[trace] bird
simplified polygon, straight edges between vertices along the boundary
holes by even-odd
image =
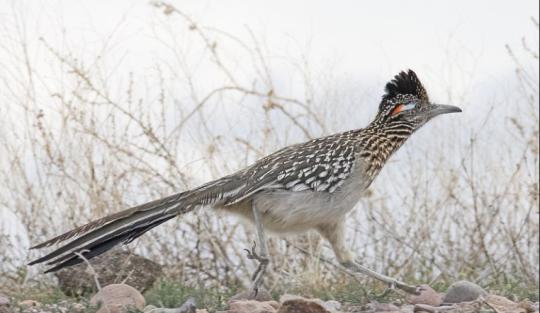
[[[387,83],[375,117],[366,127],[347,131],[287,146],[232,174],[207,183],[195,188],[117,212],[90,222],[30,248],[39,249],[71,240],[55,250],[29,263],[31,265],[45,262],[52,266],[45,273],[53,272],[92,259],[119,244],[128,244],[150,230],[180,215],[202,208],[227,212],[245,217],[254,223],[257,231],[259,251],[255,241],[251,249],[247,249],[247,258],[257,261],[258,265],[252,276],[252,289],[257,292],[266,275],[269,264],[268,251],[266,244],[266,230],[278,234],[299,233],[314,230],[329,242],[339,263],[345,268],[355,273],[363,274],[386,283],[389,291],[398,288],[411,293],[418,293],[417,287],[368,269],[355,259],[345,240],[347,214],[355,207],[366,190],[378,175],[393,153],[397,151],[413,133],[435,117],[443,114],[463,112],[458,106],[431,103],[425,89],[415,72],[410,70],[399,72]]]

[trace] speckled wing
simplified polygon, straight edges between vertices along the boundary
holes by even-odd
[[[229,197],[225,203],[227,205],[233,204],[246,198],[257,192],[264,190],[283,189],[295,192],[309,190],[316,192],[334,192],[345,180],[349,176],[356,161],[354,149],[355,145],[350,143],[352,132],[348,132],[316,139],[303,143],[290,146],[276,152],[262,159],[250,167],[244,172],[246,185],[235,194]]]

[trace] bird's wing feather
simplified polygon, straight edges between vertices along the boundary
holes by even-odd
[[[316,139],[303,143],[290,146],[276,152],[267,157],[262,159],[250,167],[244,172],[245,182],[235,195],[231,195],[225,202],[226,205],[234,204],[262,190],[283,189],[291,191],[299,191],[310,190],[316,192],[332,192],[343,183],[344,179],[348,177],[356,161],[355,157],[354,148],[348,141],[352,137],[352,132],[346,132],[327,137]]]

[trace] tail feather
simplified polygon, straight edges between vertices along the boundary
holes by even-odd
[[[127,233],[117,235],[104,241],[91,245],[85,246],[79,250],[47,263],[49,265],[61,263],[45,271],[44,273],[54,272],[66,267],[72,266],[82,262],[83,261],[78,254],[79,253],[87,260],[91,259],[104,253],[111,249],[118,244],[122,242],[126,244],[137,238],[149,230],[175,217],[175,215],[173,215],[154,222],[141,228],[135,229]]]
[[[88,260],[100,255],[106,252],[115,246],[123,241],[130,234],[125,234],[105,241],[95,247],[91,249],[86,249],[86,251],[82,251],[81,255]],[[45,271],[44,273],[48,273],[57,271],[63,268],[81,263],[83,259],[79,257],[80,256],[74,253],[66,256],[67,260]],[[55,263],[54,261],[49,263]]]
[[[127,214],[127,215],[109,222],[101,227],[92,229],[83,234],[79,237],[41,258],[30,263],[30,265],[41,263],[45,261],[53,259],[66,253],[70,253],[72,250],[77,249],[88,243],[99,242],[107,239],[119,234],[122,234],[140,225],[141,222],[150,222],[156,219],[161,219],[163,216],[163,211],[167,206],[162,206],[157,207],[152,210],[145,211]],[[176,215],[174,212],[172,215]]]
[[[128,244],[149,230],[169,220],[178,215],[186,213],[200,206],[209,205],[225,201],[229,196],[237,193],[241,188],[244,182],[236,176],[228,176],[219,180],[211,182],[193,190],[180,193],[121,211],[83,225],[49,240],[30,248],[35,249],[46,247],[75,237],[75,239],[44,256],[29,263],[31,265],[46,262],[47,265],[56,265],[49,269],[45,273],[57,271],[62,268],[74,265],[83,262],[78,253],[88,260],[109,250],[120,243]]]
[[[182,198],[186,196],[187,192],[183,192],[177,194],[143,204],[126,210],[120,211],[81,226],[30,248],[31,249],[37,249],[44,248],[71,238],[76,237],[115,221],[129,217],[138,212],[150,210],[159,207],[169,207],[179,202]]]
[[[146,227],[157,222],[173,218],[177,214],[169,214],[171,215],[150,216],[145,218],[138,216],[131,216],[106,225],[106,229],[101,228],[93,231],[78,238],[42,257],[30,263],[30,265],[46,262],[50,265],[60,262],[76,254],[75,253],[90,249],[114,238],[128,234],[128,235],[143,229],[149,230]]]

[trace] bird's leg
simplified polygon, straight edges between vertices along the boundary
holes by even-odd
[[[259,264],[252,276],[253,283],[252,288],[255,292],[255,296],[257,295],[259,286],[266,275],[267,269],[269,263],[267,246],[266,245],[266,240],[264,230],[264,226],[261,218],[261,214],[257,208],[255,202],[252,203],[252,208],[254,219],[256,226],[258,235],[260,250],[259,255],[256,251],[256,245],[255,241],[251,250],[245,249],[247,252],[247,258],[255,260],[259,262]]]
[[[417,286],[411,286],[405,283],[373,271],[361,265],[353,259],[351,252],[345,243],[345,217],[340,222],[336,223],[323,225],[318,227],[319,233],[329,241],[340,264],[346,268],[354,272],[363,274],[388,284],[388,289],[381,296],[385,296],[396,288],[401,289],[409,293],[418,294],[419,292]]]

